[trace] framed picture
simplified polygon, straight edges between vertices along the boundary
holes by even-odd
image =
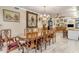
[[[67,22],[67,19],[64,19],[64,22]]]
[[[79,18],[77,19],[76,20],[75,25],[76,29],[79,29]]]
[[[18,12],[13,11],[9,10],[3,9],[3,20],[5,21],[12,22],[16,22],[20,21],[20,13]]]
[[[38,17],[37,19],[38,15],[38,14],[31,12],[27,11],[27,22],[26,20],[27,24],[27,28],[36,28],[38,23],[37,24],[38,21]]]

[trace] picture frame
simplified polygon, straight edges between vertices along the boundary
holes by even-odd
[[[26,15],[27,14],[26,24],[27,22],[26,26],[27,24],[26,28],[37,28],[38,26],[38,14],[28,11],[27,11]]]
[[[76,20],[75,25],[76,29],[79,29],[79,18],[77,19]]]
[[[67,22],[67,19],[64,19],[64,22]]]
[[[20,13],[18,12],[13,11],[5,9],[3,9],[3,20],[7,22],[19,22],[20,20]]]

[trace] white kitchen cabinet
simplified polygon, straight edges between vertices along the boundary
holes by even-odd
[[[78,40],[79,34],[79,30],[68,30],[68,39],[77,40]]]

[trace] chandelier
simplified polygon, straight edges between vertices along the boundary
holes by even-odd
[[[47,18],[51,16],[47,14],[46,9],[48,7],[44,6],[43,7],[43,14],[39,16],[45,18]]]

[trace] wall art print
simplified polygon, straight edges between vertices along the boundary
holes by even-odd
[[[38,23],[38,17],[37,19],[38,15],[38,14],[31,12],[27,11],[27,28],[37,28],[38,24],[37,21]]]
[[[4,21],[13,22],[19,22],[20,20],[20,13],[18,12],[13,11],[5,9],[3,9],[3,19]]]

